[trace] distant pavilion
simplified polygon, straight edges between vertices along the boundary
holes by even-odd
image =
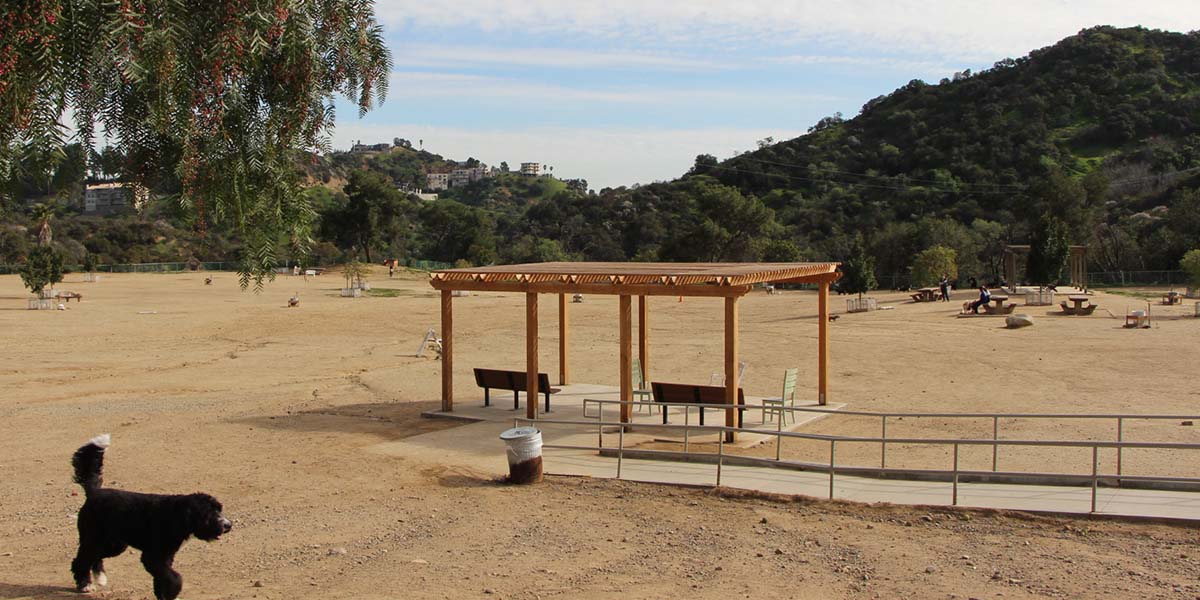
[[[453,412],[453,299],[455,291],[502,292],[523,292],[526,296],[526,346],[527,418],[538,418],[538,307],[540,294],[558,294],[559,340],[559,385],[569,384],[569,341],[568,296],[576,294],[619,295],[620,393],[620,421],[630,422],[633,397],[632,366],[632,298],[638,297],[639,332],[638,349],[644,379],[648,380],[647,296],[724,297],[724,362],[726,403],[735,405],[738,395],[739,332],[738,301],[757,284],[816,284],[819,291],[818,403],[824,406],[828,401],[828,297],[830,285],[839,278],[838,263],[637,263],[551,262],[431,271],[431,286],[441,292],[442,379],[442,411]],[[726,410],[726,426],[735,426],[735,410]]]

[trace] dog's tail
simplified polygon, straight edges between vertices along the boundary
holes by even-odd
[[[73,455],[72,462],[75,472],[74,481],[83,487],[85,494],[90,496],[92,492],[101,488],[103,481],[102,474],[104,451],[110,445],[111,439],[109,434],[103,434],[91,439],[88,443],[79,448]]]

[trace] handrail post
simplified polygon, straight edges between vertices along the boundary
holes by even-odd
[[[998,459],[998,416],[993,415],[993,446],[992,469],[993,473],[997,471]]]
[[[1123,446],[1119,445],[1117,447],[1116,472],[1118,476],[1118,485],[1121,483],[1119,478],[1122,474],[1122,462]],[[1123,442],[1123,423],[1124,419],[1122,417],[1118,417],[1117,422],[1117,439],[1118,443]]]
[[[784,419],[784,415],[787,414],[788,407],[784,406],[781,402],[780,407],[780,418],[778,419],[779,423],[777,425],[776,448],[776,460],[777,462],[781,461],[781,452],[783,436],[781,435],[782,431],[782,424]],[[792,413],[794,423],[794,413]]]
[[[725,436],[725,432],[722,430],[718,437],[718,457],[716,477],[716,486],[720,488],[721,482],[721,477],[723,462],[723,448]]]
[[[1091,508],[1090,513],[1096,513],[1098,478],[1098,446],[1093,445],[1092,465]]]
[[[834,497],[834,490],[835,470],[834,466],[835,462],[835,446],[836,440],[831,438],[830,440],[829,479],[829,498],[831,501]]]
[[[619,434],[618,447],[618,457],[616,478],[620,480],[623,458],[623,448],[624,430],[624,426],[622,425],[618,427]]]
[[[685,453],[689,453],[689,442],[690,422],[689,418],[690,412],[688,406],[684,406],[685,414],[685,427],[684,432],[685,440],[684,438]],[[666,410],[665,406],[663,410]]]
[[[886,468],[886,458],[887,436],[887,415],[882,415],[881,449],[881,469]]]
[[[959,444],[955,443],[953,446],[953,475],[952,498],[952,506],[958,506],[958,493],[959,471]]]

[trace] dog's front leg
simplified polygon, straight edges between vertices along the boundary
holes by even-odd
[[[182,588],[182,576],[171,568],[173,557],[145,551],[142,556],[142,563],[146,570],[152,575],[154,583],[154,589],[156,600],[176,600]]]
[[[76,586],[76,590],[82,593],[88,593],[96,590],[96,586],[92,583],[92,566],[96,563],[95,553],[92,548],[82,543],[76,557],[72,562],[71,567]]]

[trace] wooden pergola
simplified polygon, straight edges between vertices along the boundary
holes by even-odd
[[[1087,246],[1081,245],[1070,245],[1069,249],[1068,270],[1069,284],[1082,290],[1088,289],[1087,268]],[[1031,250],[1031,245],[1006,245],[1004,252],[1004,275],[1011,291],[1015,293],[1017,286],[1017,276],[1018,272],[1017,265],[1018,255],[1027,257]]]
[[[726,401],[731,407],[737,400],[739,351],[738,300],[759,283],[810,283],[819,285],[818,401],[822,406],[828,402],[828,293],[830,284],[839,279],[838,263],[613,263],[551,262],[431,271],[431,286],[441,291],[442,380],[442,411],[453,411],[453,292],[458,290],[488,292],[523,292],[526,296],[526,344],[527,418],[538,418],[538,302],[540,294],[558,294],[559,341],[559,384],[569,384],[569,351],[568,294],[602,294],[619,296],[620,398],[623,404],[633,401],[632,362],[632,297],[638,297],[638,350],[644,378],[649,381],[647,296],[724,297],[724,361]],[[621,405],[620,421],[630,422],[632,404]],[[736,410],[727,410],[726,425],[734,427]]]

